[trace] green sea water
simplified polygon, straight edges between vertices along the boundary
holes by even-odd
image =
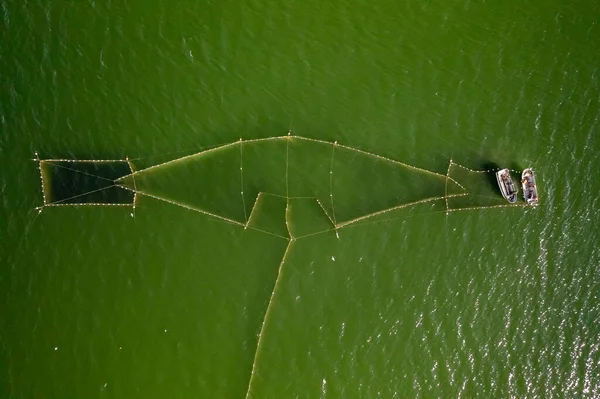
[[[598,201],[600,160],[600,6],[595,2],[504,2],[500,4],[463,1],[302,2],[92,1],[0,1],[0,232],[0,398],[174,397],[229,398],[600,397],[600,265]],[[129,207],[57,207],[34,210],[44,202],[35,150],[41,158],[92,159],[131,159],[139,170],[225,143],[286,135],[291,130],[295,135],[334,142],[446,175],[450,159],[475,170],[494,165],[520,170],[529,166],[535,169],[540,192],[539,208],[498,208],[446,213],[443,202],[406,208],[335,232],[317,234],[293,241],[280,237],[286,231],[310,234],[330,222],[301,199],[289,206],[270,195],[258,207],[256,225],[278,235],[241,227],[152,197],[139,196],[134,218]],[[304,181],[295,195],[329,194],[326,176],[332,169],[339,214],[355,216],[379,207],[399,184],[378,171],[370,175],[355,156],[291,147],[294,164],[285,165],[286,148],[246,147],[239,181],[238,155],[215,157],[215,171],[198,179],[164,171],[165,198],[213,198],[213,204],[249,212],[258,191],[286,191],[286,176]],[[331,160],[330,168],[314,169],[322,159]],[[362,188],[372,181],[376,190]]]

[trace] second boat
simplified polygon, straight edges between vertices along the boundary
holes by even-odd
[[[536,206],[538,203],[538,195],[536,183],[533,171],[531,168],[526,168],[522,173],[522,181],[521,179],[522,184],[524,200],[526,201],[528,205]]]

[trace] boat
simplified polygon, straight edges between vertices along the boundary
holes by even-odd
[[[523,192],[523,196],[528,205],[536,206],[538,203],[538,197],[537,188],[533,171],[530,167],[522,171],[522,180],[521,180]]]
[[[515,203],[517,200],[517,189],[512,180],[510,174],[509,170],[505,168],[496,172],[496,175],[500,190],[504,198],[511,203]]]

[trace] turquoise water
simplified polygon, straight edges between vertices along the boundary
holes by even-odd
[[[600,73],[598,6],[587,2],[564,3],[380,2],[177,2],[16,2],[0,1],[3,32],[0,53],[0,166],[1,170],[0,243],[0,397],[19,397],[287,397],[596,397],[600,395],[600,331],[598,202]],[[450,159],[478,170],[491,163],[517,170],[530,166],[537,172],[541,203],[538,209],[492,209],[446,213],[432,205],[399,211],[379,221],[294,241],[225,223],[191,210],[141,196],[133,219],[129,208],[61,207],[33,210],[42,204],[39,170],[32,157],[82,159],[131,159],[141,169],[218,144],[287,134],[291,127],[294,134],[339,143],[445,174]],[[272,171],[282,172],[282,162],[259,150],[254,164],[244,166],[245,179],[259,183]],[[346,200],[344,188],[333,198],[348,210],[372,208],[387,191],[379,192],[366,191]],[[214,174],[190,183],[193,193],[206,185],[234,193],[241,184]],[[322,155],[307,153],[288,174],[303,177],[302,159],[309,164]],[[266,224],[281,205],[273,200],[260,214]],[[292,216],[300,230],[305,216]],[[223,159],[228,168],[235,159]]]

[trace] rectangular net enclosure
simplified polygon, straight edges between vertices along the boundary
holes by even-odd
[[[39,159],[36,153],[36,160],[39,167],[43,200],[43,207],[54,206],[134,206],[135,198],[135,192],[118,185],[115,180],[132,173],[132,166],[129,160],[83,160],[61,159]]]

